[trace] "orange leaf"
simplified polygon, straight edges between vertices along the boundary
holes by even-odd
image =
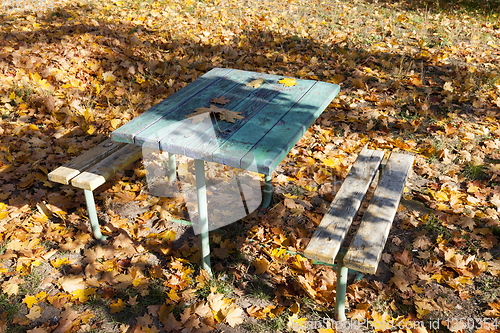
[[[398,262],[406,266],[409,266],[412,262],[412,257],[410,252],[406,249],[404,249],[402,253],[394,253],[394,259]]]

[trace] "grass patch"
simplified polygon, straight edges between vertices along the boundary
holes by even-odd
[[[464,170],[463,168],[462,174],[465,178],[471,181],[478,180],[482,180],[486,178],[486,172],[485,174],[486,165],[475,165],[469,162],[464,165]]]
[[[234,283],[234,278],[232,275],[224,273],[214,273],[210,280],[201,288],[197,289],[196,294],[199,298],[205,299],[212,291],[214,289],[219,293],[223,294],[227,296],[231,295],[234,290],[233,281]]]
[[[254,280],[250,282],[248,282],[246,289],[249,295],[256,298],[264,300],[270,300],[275,297],[274,296],[274,289],[267,283],[258,277],[254,275]]]

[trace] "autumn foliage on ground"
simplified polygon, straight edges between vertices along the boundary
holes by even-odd
[[[297,254],[304,248],[362,147],[411,153],[417,158],[376,275],[350,276],[347,292],[347,315],[350,320],[400,324],[414,332],[437,330],[411,324],[439,322],[441,331],[466,332],[494,332],[500,312],[499,216],[500,212],[500,25],[497,1],[409,2],[385,1],[219,0],[113,1],[55,1],[53,11],[0,13],[0,332],[201,332],[214,330],[300,332],[306,323],[333,317],[336,280],[334,268],[315,264]],[[188,218],[182,198],[159,198],[149,195],[142,162],[137,162],[95,191],[98,211],[107,242],[98,244],[91,235],[82,191],[48,181],[46,174],[102,141],[110,132],[215,67],[227,67],[341,84],[340,94],[281,163],[274,175],[275,194],[270,209],[256,212],[230,226],[211,232],[213,279],[200,269],[199,238],[170,222],[171,218]],[[371,330],[391,330],[387,326],[373,325]],[[319,332],[333,332],[335,328],[317,327]]]

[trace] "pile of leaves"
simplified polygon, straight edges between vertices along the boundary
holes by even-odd
[[[395,323],[440,322],[440,330],[459,332],[494,332],[500,312],[499,216],[500,212],[500,25],[497,0],[440,2],[407,1],[231,0],[170,0],[143,2],[113,0],[108,2],[55,1],[52,11],[0,12],[0,330],[11,332],[134,332],[235,330],[240,331],[303,331],[308,323],[332,317],[337,274],[331,267],[317,265],[297,254],[304,248],[362,147],[415,154],[416,161],[377,274],[349,280],[347,295],[348,317],[352,320]],[[138,162],[95,191],[99,215],[108,241],[102,245],[92,238],[82,192],[47,180],[49,172],[102,141],[109,133],[215,67],[227,67],[340,84],[341,92],[278,167],[274,175],[275,194],[270,210],[255,212],[233,225],[211,232],[213,279],[200,269],[200,238],[169,220],[188,217],[182,198],[158,198],[148,193],[144,168]],[[437,330],[429,326],[405,325],[415,332]],[[316,327],[321,332],[333,332],[336,328]],[[452,318],[472,318],[474,323],[457,321]],[[370,328],[382,332],[390,328],[374,325]]]

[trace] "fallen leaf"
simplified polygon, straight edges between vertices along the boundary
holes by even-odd
[[[220,108],[212,104],[211,104],[209,108],[203,107],[195,109],[195,112],[185,116],[187,118],[195,117],[212,112],[215,114],[219,114],[220,115],[220,119],[234,124],[236,119],[244,119],[244,117],[240,115],[242,113],[240,112],[236,112],[222,108]],[[197,118],[195,119],[197,120],[192,122],[197,122],[201,121]]]
[[[25,303],[30,310],[32,308],[34,304],[38,303],[38,301],[36,297],[34,296],[26,295],[24,299],[23,298],[23,303]]]
[[[29,312],[26,316],[29,319],[33,321],[34,320],[40,318],[42,309],[40,306],[35,306],[31,308]]]
[[[284,78],[278,81],[278,83],[280,83],[284,85],[285,87],[289,87],[294,86],[297,84],[296,80],[293,78]]]
[[[245,85],[253,88],[259,88],[262,84],[264,81],[264,79],[257,79],[252,81]]]
[[[222,97],[218,97],[211,100],[211,104],[212,103],[223,105],[227,104],[230,100],[225,98],[225,96],[220,96]]]
[[[264,258],[258,258],[254,260],[255,261],[251,264],[256,268],[255,273],[255,274],[260,275],[266,272],[269,267],[269,262]]]
[[[74,275],[68,275],[70,276],[65,276],[59,279],[58,281],[59,285],[63,288],[63,290],[69,293],[71,293],[79,289],[85,290],[86,284],[83,277]]]
[[[239,324],[243,323],[243,317],[242,319],[243,311],[243,310],[235,305],[236,304],[231,304],[233,305],[230,305],[225,316],[225,321],[232,327],[234,327]]]
[[[111,314],[120,312],[125,308],[126,304],[122,299],[118,298],[116,301],[110,304],[110,312]]]

